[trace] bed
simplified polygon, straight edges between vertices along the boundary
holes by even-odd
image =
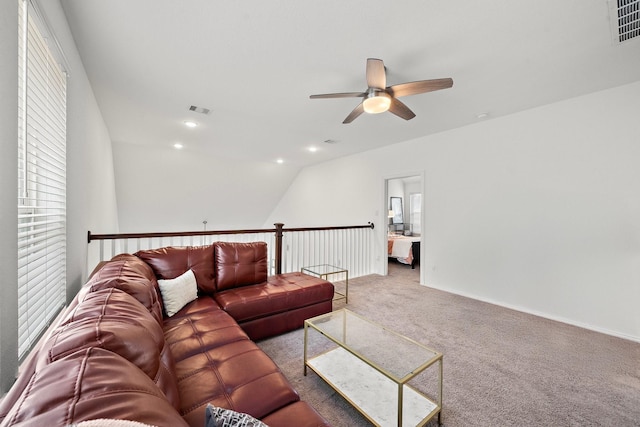
[[[420,237],[395,235],[389,235],[388,240],[388,258],[395,258],[398,262],[409,265],[410,265],[413,270],[415,268],[415,264],[419,262],[420,254]]]

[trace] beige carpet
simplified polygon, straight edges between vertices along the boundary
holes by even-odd
[[[640,426],[640,344],[428,288],[419,285],[419,272],[402,265],[390,264],[389,276],[368,276],[350,280],[349,309],[443,353],[444,357],[444,375],[443,424],[449,427],[460,426]],[[260,347],[271,356],[303,398],[312,405],[334,426],[368,426],[369,422],[312,372],[303,377],[303,331],[296,331],[259,342]],[[343,302],[337,302],[333,309],[345,307]],[[431,380],[420,375],[420,381]]]

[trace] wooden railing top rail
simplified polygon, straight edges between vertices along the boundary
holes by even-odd
[[[147,238],[180,237],[214,235],[235,234],[250,234],[276,232],[275,228],[271,229],[258,229],[236,230],[215,230],[183,232],[158,232],[136,233],[124,233],[102,234],[94,234],[89,231],[88,234],[88,243],[95,240],[107,240],[124,239]]]
[[[283,233],[288,232],[301,232],[316,231],[337,230],[374,228],[374,224],[369,222],[367,225],[345,226],[309,227],[301,228],[289,228],[285,229],[283,223],[275,223],[273,229],[257,229],[235,230],[221,230],[182,232],[135,233],[99,234],[93,234],[89,231],[87,236],[88,244],[95,240],[141,239],[148,238],[184,237],[195,236],[218,235],[245,234],[275,233],[275,268],[276,274],[280,274],[282,270]]]
[[[367,228],[374,229],[374,224],[370,222],[366,225],[350,226],[337,226],[315,227],[293,228],[283,228],[283,232],[294,232],[315,231],[333,230],[350,229],[362,229]]]
[[[185,232],[158,232],[136,233],[123,233],[101,234],[94,234],[88,231],[87,238],[87,242],[90,243],[95,240],[106,240],[125,239],[148,238],[196,236],[214,235],[237,234],[277,233],[280,232],[293,232],[316,231],[332,230],[351,229],[374,228],[374,224],[369,222],[367,225],[343,226],[310,227],[292,228],[284,228],[284,223],[275,223],[275,228],[267,229],[222,230],[209,230]]]

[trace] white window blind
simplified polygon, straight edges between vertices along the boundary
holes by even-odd
[[[19,92],[18,193],[18,335],[19,358],[23,358],[38,339],[66,302],[66,75],[54,57],[41,30],[44,26],[28,0],[18,0],[20,4],[19,11]]]

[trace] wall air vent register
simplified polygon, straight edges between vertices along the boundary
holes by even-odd
[[[612,32],[614,39],[619,43],[621,43],[640,36],[640,0],[610,0]]]
[[[210,113],[210,109],[204,108],[193,105],[189,107],[189,111],[191,111],[206,115]]]

